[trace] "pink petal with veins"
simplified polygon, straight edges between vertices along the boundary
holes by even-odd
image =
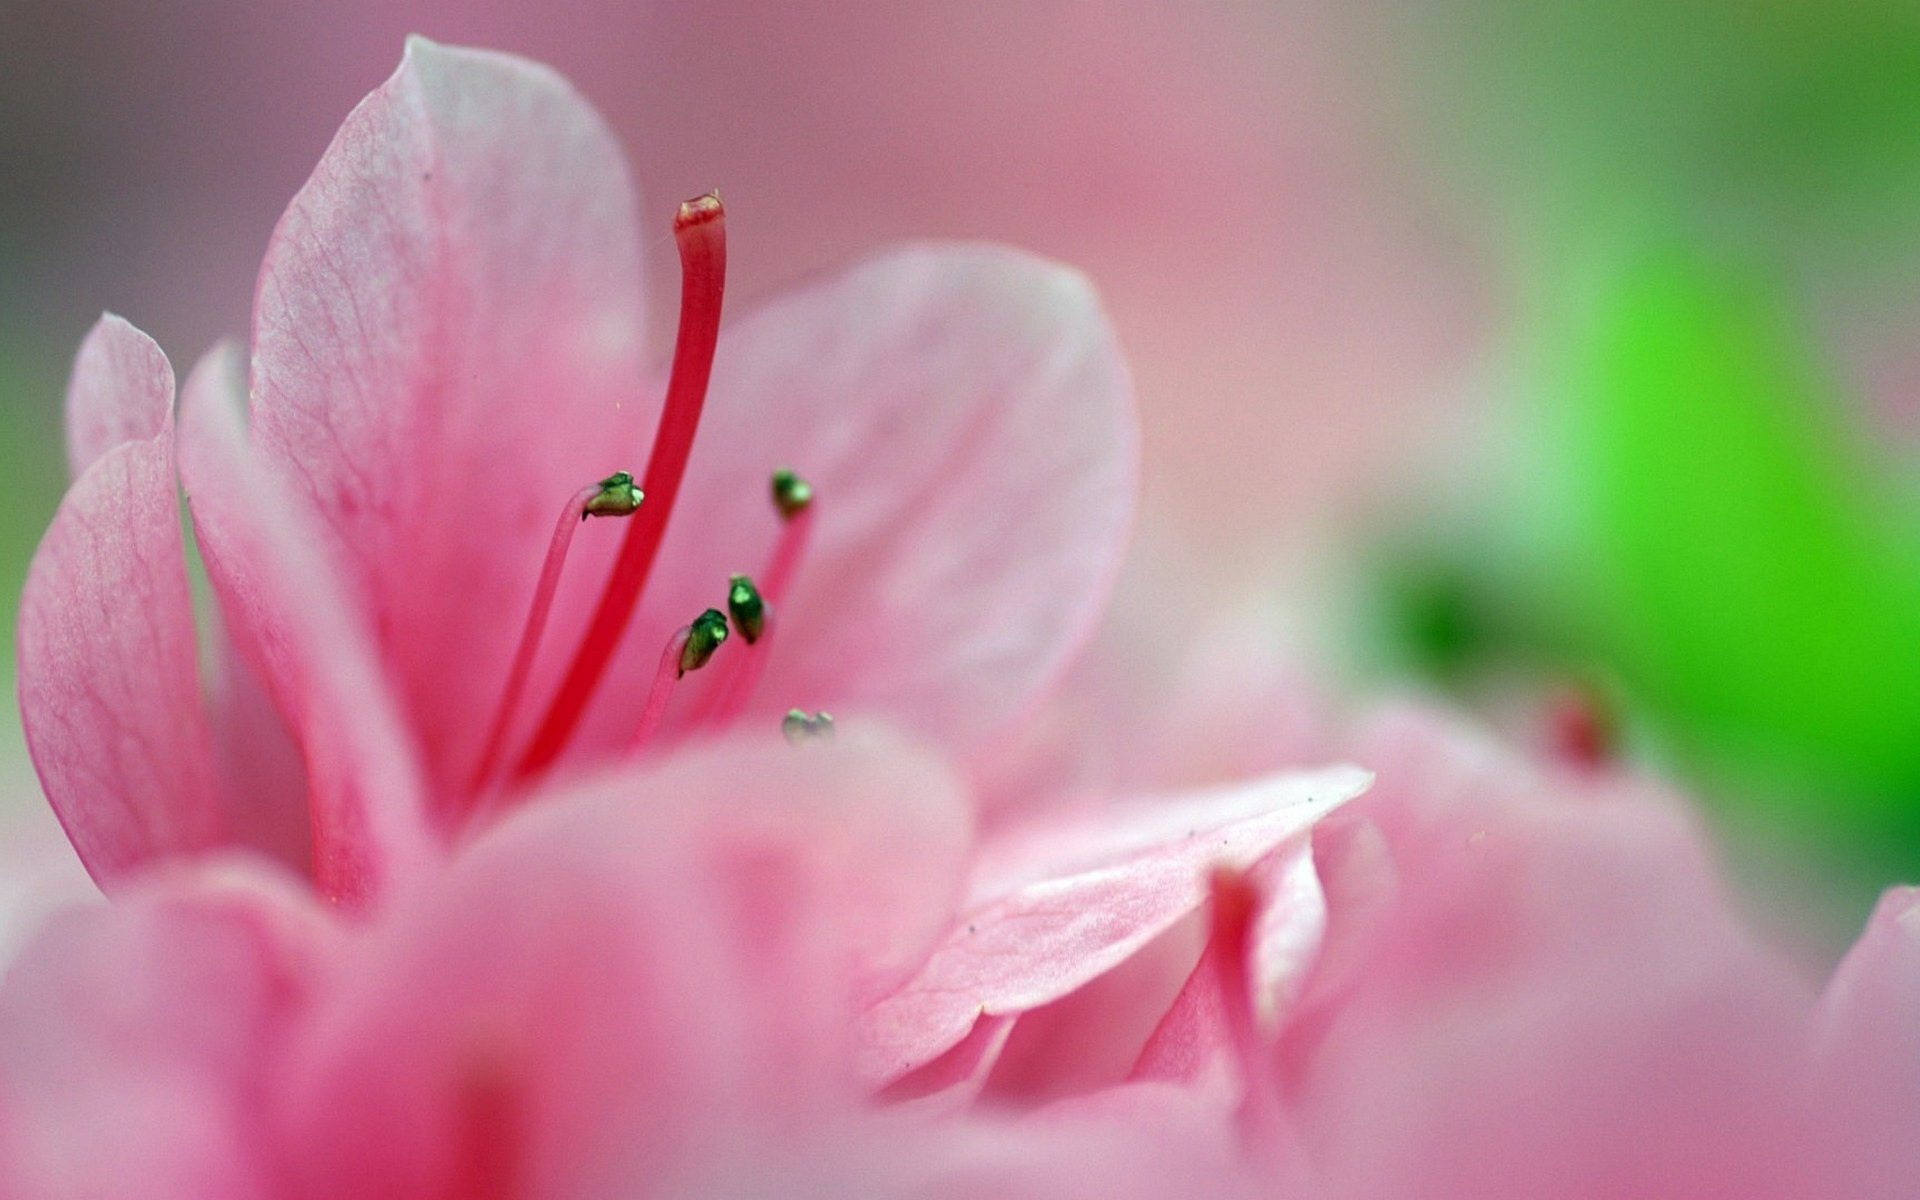
[[[215,781],[211,735],[199,687],[193,608],[188,586],[174,463],[173,380],[167,361],[151,340],[119,318],[107,315],[95,326],[80,351],[69,396],[72,454],[78,474],[36,554],[23,595],[18,634],[18,689],[27,743],[49,799],[87,868],[103,885],[154,859],[203,851],[231,836]]]
[[[580,487],[619,469],[637,469],[656,396],[645,387],[636,197],[618,146],[594,110],[555,72],[514,56],[445,47],[414,37],[397,73],[354,110],[276,230],[258,281],[252,368],[253,436],[267,460],[339,547],[349,597],[362,608],[418,737],[436,793],[465,785],[516,640],[554,514]],[[612,539],[595,527],[582,536],[574,571],[593,579]],[[571,631],[593,587],[565,589],[554,625]]]

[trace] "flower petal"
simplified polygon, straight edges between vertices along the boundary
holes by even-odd
[[[1122,963],[1206,902],[1208,872],[1220,865],[1244,870],[1365,789],[1370,777],[1354,768],[1333,768],[1152,802],[1004,837],[984,852],[968,907],[913,981],[869,1010],[860,1049],[862,1073],[876,1080],[894,1079],[959,1043],[979,1016],[1024,1012],[1065,996]],[[1316,907],[1300,915],[1317,927],[1324,915]],[[1277,938],[1271,925],[1263,925],[1262,938]]]
[[[1089,633],[1120,562],[1135,500],[1136,433],[1129,382],[1111,330],[1086,279],[1068,270],[998,247],[930,246],[899,250],[773,302],[723,329],[704,423],[681,504],[663,550],[663,575],[631,649],[629,671],[641,673],[673,628],[723,594],[729,573],[761,571],[778,534],[767,482],[775,467],[790,466],[816,486],[815,528],[793,592],[775,615],[777,629],[752,712],[769,725],[788,707],[878,711],[946,748],[969,750],[1028,710]]]
[[[240,424],[240,355],[232,345],[215,348],[196,368],[183,391],[180,439],[181,471],[206,567],[234,643],[263,680],[301,745],[308,773],[314,876],[329,897],[356,902],[369,896],[387,879],[431,852],[418,764],[371,644],[343,599],[305,514],[285,495],[282,472],[270,472],[250,454]]]
[[[7,1196],[134,1196],[186,1200],[275,1196],[255,1105],[268,1081],[272,1056],[303,1008],[328,934],[315,907],[283,877],[236,864],[190,878],[171,877],[136,887],[114,905],[67,912],[50,923],[12,966],[0,994],[0,1187]]]
[[[917,868],[960,857],[946,842],[965,809],[923,759],[883,747],[719,745],[656,770],[620,773],[541,799],[480,834],[443,875],[422,882],[391,922],[358,948],[339,992],[286,1077],[288,1102],[279,1119],[298,1174],[353,1197],[495,1194],[510,1176],[522,1195],[719,1194],[683,1182],[725,1174],[733,1162],[782,1163],[765,1139],[788,1129],[830,1129],[858,1103],[836,1039],[850,1005],[840,968],[848,936],[874,933],[881,946],[897,942],[901,910],[923,907],[909,895]]]
[[[174,466],[172,370],[154,342],[117,317],[106,317],[92,330],[80,353],[71,390],[72,454],[79,473],[36,554],[23,595],[19,627],[19,697],[28,746],[47,795],[88,871],[103,884],[157,857],[204,850],[229,836],[212,765],[212,742],[197,673],[194,619],[187,577]]]
[[[1735,913],[1696,832],[1673,799],[1617,777],[1601,782],[1554,775],[1425,718],[1381,721],[1363,760],[1380,771],[1375,791],[1315,831],[1315,841],[1370,820],[1389,848],[1390,864],[1358,838],[1320,863],[1329,908],[1324,963],[1283,1029],[1275,1064],[1298,1131],[1331,1196],[1435,1200],[1464,1196],[1612,1197],[1665,1195],[1791,1198],[1861,1195],[1845,1183],[1853,1170],[1808,1095],[1802,1061],[1810,999],[1793,970],[1754,938]]]
[[[579,95],[552,71],[507,55],[443,47],[415,37],[397,73],[355,109],[277,229],[263,267],[254,322],[254,437],[340,546],[348,584],[366,606],[439,792],[473,768],[489,705],[499,693],[554,517],[580,486],[635,463],[644,448],[640,273],[634,193],[611,133]],[[579,539],[580,576],[613,539],[597,529]],[[556,625],[591,598],[591,588],[567,589]]]
[[[75,479],[107,452],[124,443],[153,440],[170,424],[175,382],[171,366],[158,344],[123,318],[104,313],[83,342],[77,356],[68,391],[65,412],[69,464]]]

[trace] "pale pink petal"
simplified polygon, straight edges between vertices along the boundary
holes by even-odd
[[[106,317],[96,326],[80,353],[71,390],[75,463],[82,468],[36,553],[23,596],[18,635],[18,688],[27,743],[47,795],[88,870],[103,884],[154,858],[203,850],[229,838],[213,770],[211,740],[197,672],[194,618],[187,578],[174,464],[171,370],[153,342],[118,318]]]
[[[1276,1027],[1299,994],[1318,961],[1326,927],[1326,903],[1309,837],[1301,837],[1273,852],[1249,873],[1264,897],[1253,934],[1249,975],[1254,993],[1245,999],[1265,1027]],[[1219,963],[1221,954],[1237,952],[1210,936],[1205,951],[1140,1052],[1130,1074],[1136,1080],[1178,1082],[1197,1091],[1235,1101],[1247,1085],[1234,1054]]]
[[[824,969],[844,964],[845,938],[871,931],[883,947],[898,940],[901,917],[879,906],[925,907],[907,896],[913,869],[959,853],[924,838],[952,838],[961,805],[923,758],[843,744],[804,748],[713,747],[704,761],[609,777],[520,809],[466,847],[445,876],[420,883],[392,922],[358,948],[338,994],[289,1074],[280,1124],[298,1175],[315,1194],[362,1198],[464,1195],[596,1196],[713,1194],[698,1184],[780,1144],[783,1133],[833,1129],[853,1115],[857,1101],[835,1034],[850,1007],[849,980]],[[776,1155],[785,1180],[796,1173]]]
[[[0,1193],[24,1199],[94,1197],[217,1200],[277,1196],[258,1105],[272,1079],[272,1061],[304,1007],[329,935],[310,899],[281,877],[238,865],[189,879],[167,878],[133,889],[114,906],[71,912],[52,922],[11,967],[0,1000]]]
[[[417,729],[437,792],[465,783],[515,643],[555,514],[577,489],[618,469],[637,469],[655,399],[643,385],[638,214],[616,141],[572,86],[544,67],[507,55],[439,46],[415,37],[397,73],[353,111],[276,231],[262,270],[255,317],[252,388],[255,438],[290,490],[297,492],[341,549],[351,593],[368,609],[382,659],[394,665],[404,711]],[[596,521],[578,540],[577,576],[591,580],[620,526]],[[592,586],[566,590],[555,628],[592,597]]]
[[[723,327],[709,400],[681,504],[663,547],[661,574],[629,650],[627,670],[637,679],[673,628],[724,596],[729,573],[762,571],[780,528],[767,491],[772,470],[789,465],[815,485],[814,530],[792,594],[783,604],[749,719],[770,728],[788,707],[881,713],[945,747],[966,751],[1028,710],[1089,633],[1119,564],[1134,504],[1136,440],[1130,385],[1110,327],[1086,279],[1066,269],[998,248],[953,246],[901,249],[767,304]]]
[[[829,934],[855,1000],[870,1001],[906,983],[947,930],[960,899],[972,830],[968,800],[951,771],[935,758],[879,727],[843,728],[833,741],[793,747],[777,736],[747,734],[688,749],[661,763],[617,776],[622,794],[645,795],[651,818],[690,827],[712,856],[706,867],[718,878],[745,881],[769,862],[768,854],[803,855],[783,870],[797,873],[820,891],[815,933]],[[747,913],[768,903],[746,890],[741,901]]]
[[[1010,1037],[1022,1015],[982,1016],[959,1043],[926,1065],[889,1083],[879,1095],[889,1104],[921,1108],[943,1113],[962,1110],[976,1100],[1003,1056]]]
[[[235,840],[303,872],[313,863],[313,831],[308,804],[308,780],[299,745],[264,681],[241,653],[216,612],[202,625],[202,665],[206,675],[208,708],[212,718],[215,759]]]
[[[1894,888],[1883,896],[1862,935],[1839,967],[1820,1001],[1815,1040],[1816,1067],[1839,1135],[1854,1144],[1866,1183],[1858,1194],[1865,1200],[1888,1200],[1920,1194],[1920,1066],[1920,888]]]
[[[963,1039],[978,1017],[1024,1012],[1061,998],[1118,966],[1206,903],[1208,874],[1217,867],[1247,868],[1365,789],[1369,776],[1350,767],[1284,775],[1235,788],[1135,802],[1119,809],[1003,835],[983,851],[966,907],[946,938],[913,981],[869,1010],[861,1046],[861,1071],[874,1080],[888,1080],[923,1065]],[[1317,923],[1322,915],[1312,910],[1302,916]]]
[[[1014,1015],[1014,1031],[993,1066],[982,1095],[986,1104],[1023,1111],[1073,1095],[1092,1093],[1127,1082],[1145,1044],[1175,1001],[1208,941],[1204,905],[1112,968],[1059,998]],[[1008,1018],[989,1015],[980,1024]]]
[[[356,902],[372,895],[389,877],[432,852],[416,757],[368,637],[344,599],[305,510],[296,503],[281,472],[270,470],[250,454],[241,425],[239,354],[227,345],[201,361],[183,390],[180,465],[203,557],[229,631],[243,655],[260,674],[301,744],[309,781],[314,875],[325,894]]]
[[[151,441],[161,435],[171,422],[175,381],[170,363],[155,341],[116,314],[104,313],[81,344],[70,379],[65,408],[67,448],[71,473],[76,479],[96,460],[123,443]]]

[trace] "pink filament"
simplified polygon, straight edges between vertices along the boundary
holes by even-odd
[[[659,665],[637,728],[629,746],[628,755],[637,755],[648,745],[661,724],[671,696],[682,673],[680,665],[681,656],[692,633],[692,625],[687,625],[680,628],[669,640],[661,655]]]
[[[477,795],[488,782],[497,766],[547,624],[568,550],[576,528],[581,524],[588,504],[601,490],[601,484],[593,484],[573,495],[562,509],[548,547],[523,630],[492,723],[483,746],[482,758],[473,773],[469,791]]]
[[[780,606],[789,592],[803,560],[810,537],[814,509],[811,505],[785,521],[767,568],[758,584],[768,614],[762,635],[751,645],[743,645],[737,666],[731,667],[716,692],[711,719],[723,725],[730,724],[742,716],[764,670],[773,637],[780,621]]]

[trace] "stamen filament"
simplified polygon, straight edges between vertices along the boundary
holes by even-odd
[[[673,225],[682,264],[681,310],[673,362],[659,424],[643,480],[643,489],[651,499],[628,530],[591,622],[545,715],[515,770],[523,778],[547,769],[563,751],[605,673],[643,593],[680,488],[705,399],[717,344],[725,281],[726,249],[724,210],[717,193],[681,204]]]
[[[712,708],[713,720],[727,725],[742,716],[763,673],[780,619],[780,607],[791,588],[804,558],[813,522],[813,509],[810,504],[793,512],[783,525],[759,589],[765,611],[762,632],[737,656],[738,660],[721,684]]]
[[[661,724],[670,698],[677,682],[684,673],[680,668],[680,661],[692,633],[692,625],[680,627],[669,640],[663,651],[638,725],[629,746],[628,755],[637,755],[648,745]]]
[[[530,604],[528,615],[477,765],[470,780],[470,792],[478,794],[489,781],[497,765],[546,627],[575,529],[590,515],[627,515],[637,510],[644,495],[633,487],[632,477],[621,471],[572,495],[561,511],[549,544]]]
[[[716,610],[708,609],[691,623],[677,630],[664,649],[637,728],[629,747],[629,755],[636,755],[648,745],[662,723],[669,701],[678,682],[688,672],[702,668],[727,638],[726,619]]]

